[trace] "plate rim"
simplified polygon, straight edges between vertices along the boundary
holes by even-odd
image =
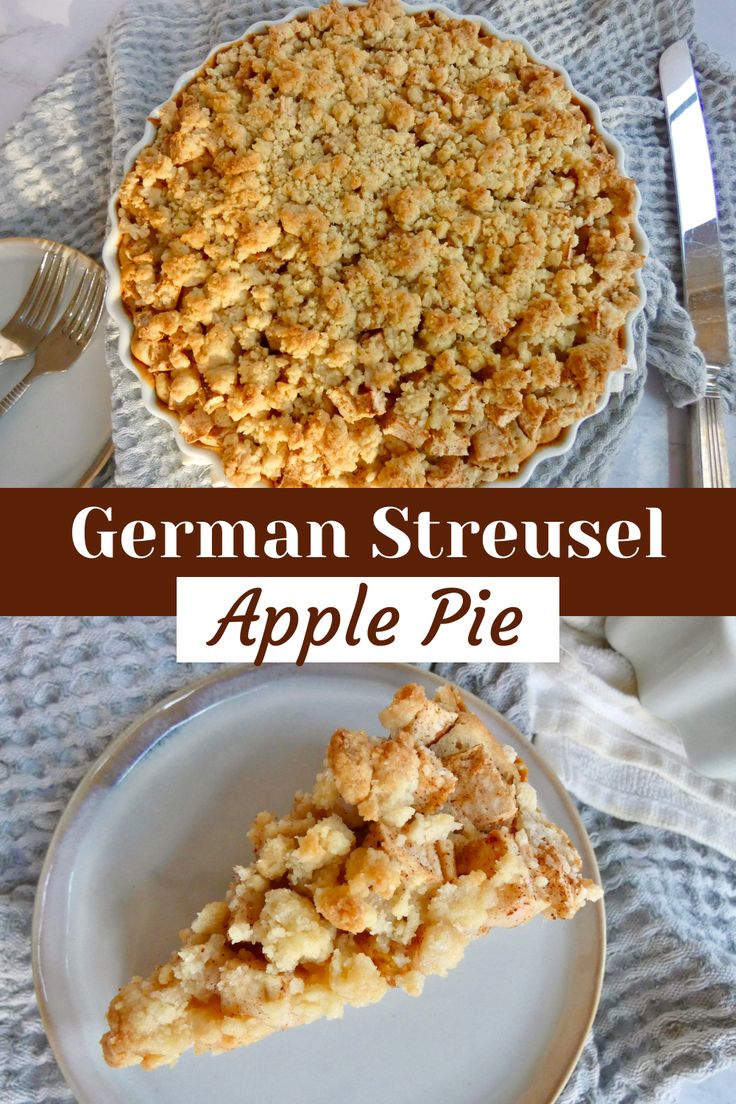
[[[138,155],[154,141],[161,112],[207,65],[219,53],[274,26],[307,16],[322,5],[317,3],[300,4],[278,19],[258,20],[248,25],[237,38],[212,46],[200,64],[186,71],[177,78],[168,98],[148,113],[142,136],[125,154],[122,165],[122,178],[108,200],[108,232],[102,248],[102,260],[109,276],[105,301],[108,314],[118,328],[116,347],[121,362],[137,379],[144,408],[171,429],[183,465],[208,467],[212,486],[237,487],[226,475],[220,453],[206,446],[187,442],[181,434],[179,418],[160,402],[150,377],[132,354],[130,346],[134,335],[132,319],[122,301],[122,279],[118,253],[120,235],[119,200],[123,184]],[[604,410],[614,394],[622,390],[626,376],[641,371],[636,357],[635,322],[646,310],[647,292],[641,269],[634,273],[640,302],[626,317],[623,328],[626,364],[607,376],[604,389],[594,409],[566,426],[552,441],[539,445],[532,454],[523,460],[516,471],[494,481],[479,484],[477,489],[512,489],[527,485],[540,463],[572,452],[581,425]],[[476,22],[487,33],[501,40],[519,43],[534,62],[545,66],[562,77],[566,85],[586,111],[598,134],[614,157],[619,171],[626,177],[626,155],[623,145],[605,126],[597,102],[576,88],[566,67],[541,57],[524,36],[500,30],[493,20],[477,13],[461,14],[441,2],[411,2],[400,0],[407,14],[437,12],[458,21]],[[635,249],[646,261],[652,250],[641,221],[642,194],[634,180],[634,206],[632,227]],[[362,0],[342,0],[346,7],[362,7]],[[264,488],[265,484],[260,483],[244,489]]]
[[[7,243],[29,243],[44,249],[56,245],[60,245],[67,251],[73,254],[86,265],[90,265],[106,275],[106,269],[101,263],[81,250],[64,242],[57,242],[46,238],[33,235],[2,235],[0,239],[0,249]],[[90,463],[77,483],[70,485],[75,488],[86,488],[90,486],[96,477],[103,469],[113,455],[113,446],[112,433],[109,438]],[[107,366],[105,357],[105,368]]]
[[[87,810],[87,798],[119,784],[132,769],[182,724],[247,689],[250,681],[268,681],[285,674],[306,677],[312,672],[334,672],[335,664],[317,662],[298,669],[286,664],[232,665],[195,680],[161,699],[136,717],[111,741],[87,770],[70,797],[53,832],[42,866],[35,893],[31,932],[31,956],[34,990],[41,1021],[55,1060],[68,1087],[79,1103],[76,1082],[65,1061],[46,998],[41,951],[44,905],[57,854],[70,829],[83,820]],[[600,883],[600,873],[594,850],[584,823],[565,786],[532,742],[500,711],[471,691],[458,687],[470,707],[480,706],[511,727],[534,767],[545,775],[557,793],[582,840],[581,857],[590,875]],[[576,1068],[598,1011],[606,961],[606,923],[605,898],[587,905],[594,913],[597,958],[589,1008],[568,1064],[550,1089],[545,1104],[555,1104]],[[431,671],[408,663],[383,662],[366,664],[356,663],[338,664],[351,672],[382,669],[428,679],[437,686],[453,681]],[[214,692],[222,686],[229,692],[222,695]]]

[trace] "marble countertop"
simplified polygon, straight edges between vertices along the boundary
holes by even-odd
[[[22,113],[26,106],[72,58],[85,50],[121,5],[121,0],[0,0],[0,136]],[[643,400],[630,428],[630,433],[616,461],[609,482],[609,486],[686,486],[687,413],[670,407],[658,378],[650,378]],[[695,0],[699,36],[736,66],[736,22],[733,18],[733,0]],[[736,1070],[729,1070],[704,1082],[684,1084],[677,1104],[730,1104],[736,1097]],[[736,476],[736,418],[729,418],[728,433],[732,468]]]

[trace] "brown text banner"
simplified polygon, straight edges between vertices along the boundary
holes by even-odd
[[[51,490],[0,491],[3,538],[0,545],[3,584],[0,600],[0,615],[174,614],[177,577],[226,576],[243,578],[281,575],[311,577],[476,577],[547,576],[560,578],[560,606],[562,614],[720,614],[736,612],[736,594],[732,582],[731,514],[736,506],[736,491],[632,490],[461,490],[425,491],[287,490],[277,493],[229,490]]]

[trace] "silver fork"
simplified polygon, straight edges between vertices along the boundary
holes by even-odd
[[[93,336],[101,313],[107,277],[99,270],[87,269],[81,278],[70,302],[59,321],[48,336],[39,344],[34,365],[20,382],[0,400],[0,416],[8,412],[26,391],[34,379],[46,373],[65,371],[77,360]]]
[[[16,312],[0,331],[0,364],[18,359],[33,352],[47,334],[58,309],[65,287],[69,266],[63,247],[55,245],[46,250],[23,299]]]

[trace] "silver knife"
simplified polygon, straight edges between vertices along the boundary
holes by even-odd
[[[705,397],[691,407],[691,464],[693,485],[707,487],[730,487],[729,465],[723,417],[724,407],[717,384],[718,374],[730,361],[722,259],[713,173],[699,93],[686,40],[680,40],[662,54],[659,65],[661,87],[666,108],[675,178],[680,226],[686,308],[692,319],[698,344],[707,362],[707,384]]]

